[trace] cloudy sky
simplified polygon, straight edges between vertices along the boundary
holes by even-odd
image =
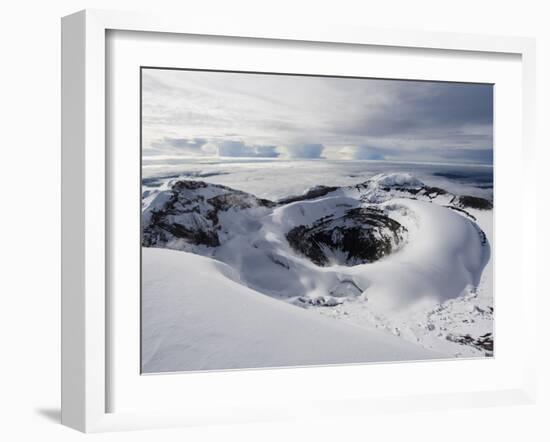
[[[314,159],[427,161],[492,164],[493,126],[493,91],[490,85],[275,75],[174,70],[142,69],[142,103],[143,157],[210,157],[299,158]]]

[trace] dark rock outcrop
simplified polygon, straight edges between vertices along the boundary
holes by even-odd
[[[373,262],[389,254],[398,245],[403,241],[406,230],[401,224],[385,215],[382,211],[371,208],[356,208],[348,210],[343,216],[338,217],[330,216],[319,219],[311,225],[300,225],[290,230],[286,236],[291,247],[297,252],[307,257],[314,263],[320,266],[330,265],[331,263],[345,265],[356,265],[362,263]]]
[[[487,352],[489,356],[492,355],[494,347],[494,341],[492,333],[487,333],[483,335],[475,338],[468,334],[463,335],[449,334],[446,337],[447,340],[463,345],[471,346],[479,350]]]
[[[492,202],[484,198],[469,196],[466,195],[458,197],[457,206],[461,208],[471,208],[481,210],[490,210],[494,208]]]
[[[293,196],[279,200],[276,204],[283,205],[288,204],[293,202],[310,200],[324,196],[339,189],[339,187],[318,185],[310,189],[302,195]]]
[[[209,247],[216,247],[220,245],[219,229],[221,229],[219,216],[222,212],[226,212],[231,209],[242,210],[257,207],[273,207],[276,203],[263,199],[257,198],[253,195],[224,186],[207,183],[200,181],[183,180],[175,183],[169,192],[169,198],[159,207],[150,210],[149,214],[142,227],[142,245],[146,247],[161,247],[172,241],[180,239],[192,245],[203,245]]]

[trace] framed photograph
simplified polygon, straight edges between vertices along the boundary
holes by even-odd
[[[529,174],[533,156],[534,43],[531,39],[311,26],[301,29],[282,26],[214,25],[199,20],[182,25],[175,18],[102,11],[85,11],[63,18],[62,359],[62,422],[84,432],[355,414],[427,408],[478,406],[531,402],[534,390],[533,337],[535,326],[529,307],[536,302],[534,270],[528,263],[529,249],[534,247],[534,192],[517,185],[519,175]]]
[[[141,67],[142,208],[141,373],[315,365],[494,356],[493,233],[493,84],[201,70]]]

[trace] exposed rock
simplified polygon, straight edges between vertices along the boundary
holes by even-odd
[[[493,210],[493,203],[487,199],[478,197],[470,196],[460,196],[457,203],[458,207],[463,208],[470,208],[482,210]]]
[[[302,225],[295,227],[288,232],[287,239],[292,248],[306,257],[319,266],[326,266],[331,264],[354,265],[376,261],[389,253],[404,240],[406,228],[396,221],[390,218],[381,211],[373,208],[356,208],[348,210],[343,216],[338,217],[330,216],[319,219],[311,225]]]
[[[276,204],[283,205],[288,204],[293,202],[309,200],[321,197],[339,189],[338,187],[333,187],[320,185],[314,187],[310,189],[305,193],[303,195],[293,196],[279,200]]]
[[[330,307],[334,307],[343,303],[344,299],[339,299],[332,296],[320,296],[315,298],[301,297],[297,298],[295,304],[302,306]]]
[[[475,338],[468,334],[464,335],[448,334],[446,337],[447,340],[460,344],[474,347],[480,350],[483,350],[491,354],[493,353],[494,344],[493,335],[492,333],[487,333],[477,338]]]
[[[171,190],[163,192],[158,196],[160,208],[154,204],[143,217],[142,240],[142,245],[148,247],[154,246],[159,247],[165,246],[175,240],[182,240],[189,244],[216,247],[221,243],[219,233],[220,227],[220,214],[231,209],[242,210],[258,207],[274,207],[274,203],[264,199],[260,199],[250,194],[219,185],[207,183],[201,181],[183,180],[173,184]]]

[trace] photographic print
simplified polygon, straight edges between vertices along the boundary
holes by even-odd
[[[154,373],[493,357],[493,85],[486,84],[157,68],[141,68],[141,372]]]

